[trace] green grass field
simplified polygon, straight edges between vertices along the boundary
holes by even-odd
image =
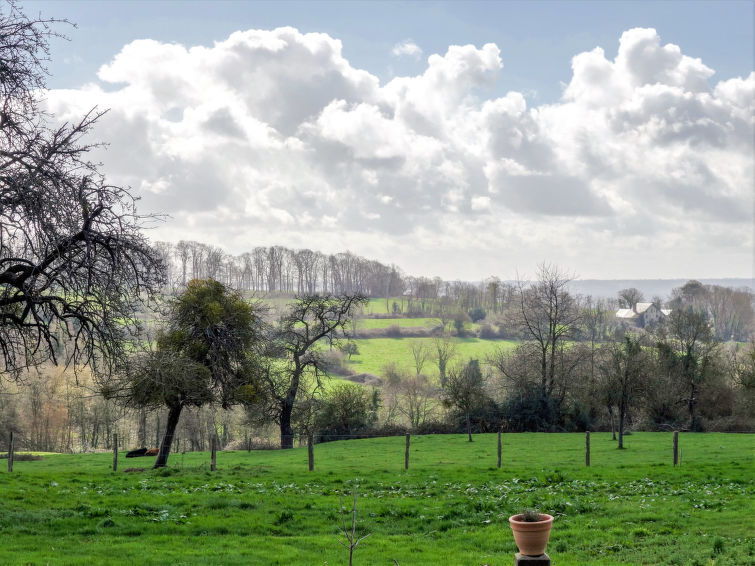
[[[315,472],[307,472],[306,448],[289,451],[218,453],[218,472],[209,472],[207,453],[173,454],[166,470],[135,473],[112,472],[110,454],[47,456],[43,461],[17,462],[14,473],[0,472],[0,564],[347,564],[347,553],[334,539],[340,521],[339,498],[348,506],[353,485],[358,485],[359,532],[372,534],[356,549],[355,564],[448,565],[511,565],[515,548],[506,518],[526,506],[535,506],[556,516],[548,551],[555,565],[755,565],[753,435],[719,434],[681,434],[682,468],[672,468],[670,433],[636,433],[627,437],[627,449],[619,452],[607,434],[592,434],[592,467],[584,467],[584,434],[515,434],[503,436],[503,467],[496,469],[496,435],[478,435],[470,445],[463,435],[412,437],[410,470],[403,470],[404,439],[400,437],[336,442],[315,447]],[[121,459],[121,466],[150,466],[151,459]]]
[[[432,338],[373,338],[353,340],[357,343],[360,353],[352,357],[348,367],[359,373],[365,372],[380,376],[384,373],[382,369],[388,362],[395,361],[399,367],[414,373],[414,362],[410,348],[413,341],[420,341],[432,349]],[[463,362],[470,358],[484,360],[486,356],[498,348],[512,349],[517,342],[502,340],[483,340],[476,338],[454,338],[457,350],[457,356],[455,361]],[[422,372],[432,376],[438,376],[438,370],[431,357],[425,365]]]
[[[387,304],[385,298],[369,298],[364,308],[364,312],[367,314],[388,314],[392,313],[392,304],[394,301],[399,305],[406,305],[406,299],[402,299],[401,297],[395,297],[393,298],[389,298]]]
[[[359,320],[357,324],[359,329],[383,329],[395,325],[401,327],[420,327],[433,328],[440,325],[438,318],[408,318],[374,319],[365,318]]]

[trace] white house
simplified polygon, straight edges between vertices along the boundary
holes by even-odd
[[[646,303],[636,303],[633,308],[623,309],[619,309],[616,313],[616,318],[623,322],[642,328],[650,324],[655,324],[661,321],[672,312],[670,309],[660,309],[653,303],[648,302]]]

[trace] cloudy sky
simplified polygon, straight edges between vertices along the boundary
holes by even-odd
[[[753,2],[612,2],[448,3],[41,2],[26,1],[27,12],[66,17],[78,23],[67,42],[54,42],[47,104],[59,119],[72,120],[92,107],[109,108],[96,133],[110,147],[99,156],[111,181],[130,185],[141,198],[141,211],[169,213],[170,218],[150,234],[154,240],[193,239],[222,246],[233,254],[272,244],[334,252],[347,250],[402,267],[407,273],[467,279],[532,273],[537,262],[551,261],[589,278],[753,277],[754,92]]]

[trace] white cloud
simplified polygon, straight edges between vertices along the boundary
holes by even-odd
[[[73,119],[95,105],[110,109],[96,133],[112,145],[100,156],[112,181],[132,186],[141,195],[144,212],[168,212],[173,218],[154,232],[155,239],[201,239],[238,253],[259,245],[281,244],[333,250],[343,248],[405,266],[408,271],[471,279],[497,273],[506,277],[548,258],[592,277],[746,275],[752,248],[753,124],[755,74],[709,84],[712,70],[674,45],[663,45],[654,29],[632,29],[621,35],[617,57],[610,61],[600,47],[573,57],[571,78],[559,103],[529,107],[522,92],[480,100],[480,88],[495,83],[504,65],[496,44],[450,46],[445,54],[431,54],[421,75],[396,77],[385,84],[343,58],[341,42],[326,35],[283,29],[239,31],[211,47],[190,47],[147,40],[133,41],[98,72],[102,84],[48,92],[48,106],[61,119]]]
[[[410,56],[419,59],[423,52],[421,48],[415,43],[411,39],[407,39],[394,45],[391,52],[393,56]]]

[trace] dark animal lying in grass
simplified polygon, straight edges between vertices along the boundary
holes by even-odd
[[[127,458],[139,457],[147,455],[148,450],[145,447],[129,451],[126,455],[126,459]]]
[[[140,448],[138,449],[132,450],[127,453],[125,457],[129,458],[147,456],[156,456],[160,450],[156,448],[146,449],[148,448]]]

